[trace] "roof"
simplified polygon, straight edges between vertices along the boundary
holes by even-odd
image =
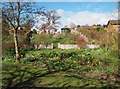
[[[59,30],[57,28],[52,25],[50,25],[45,29],[50,30],[54,30],[52,29],[57,30]]]
[[[110,22],[112,25],[120,25],[120,20],[109,20],[107,26]]]
[[[61,30],[70,30],[70,27],[69,29],[66,25],[65,27],[61,28]]]

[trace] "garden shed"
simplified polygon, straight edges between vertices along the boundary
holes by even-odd
[[[70,27],[69,29],[66,25],[65,27],[61,28],[61,33],[69,33],[70,31]]]

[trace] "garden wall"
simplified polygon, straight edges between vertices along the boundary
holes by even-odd
[[[49,45],[41,44],[37,45],[39,44],[34,44],[34,48],[37,49],[45,48],[48,49],[53,49],[53,43],[52,43]]]
[[[99,48],[99,45],[92,44],[88,44],[87,46],[86,44],[86,48]]]
[[[67,44],[62,44],[58,43],[58,48],[65,49],[71,49],[80,48],[78,45],[74,44],[69,44],[65,45]],[[84,47],[86,48],[99,48],[99,45],[91,44],[89,44]]]
[[[63,49],[71,49],[80,48],[78,45],[74,44],[62,44],[58,43],[58,48]],[[53,49],[53,43],[52,43],[49,45],[41,44],[37,45],[39,44],[34,44],[34,48],[37,49],[45,48],[48,49]],[[90,45],[86,45],[86,48],[99,48],[99,45],[96,45],[92,44]]]
[[[67,44],[62,44],[58,43],[58,48],[65,49],[70,49],[79,48],[79,45],[78,47],[75,43],[75,45],[73,44],[69,44],[65,45]]]

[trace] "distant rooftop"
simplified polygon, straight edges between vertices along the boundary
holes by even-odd
[[[120,20],[109,20],[107,26],[108,24],[115,25],[120,25]]]
[[[49,30],[53,30],[51,29],[59,30],[57,28],[52,25],[50,25],[45,29]]]

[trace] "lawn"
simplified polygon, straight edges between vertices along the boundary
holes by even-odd
[[[84,89],[86,87],[97,87],[97,88],[101,87],[108,88],[110,87],[114,89],[120,87],[120,81],[118,73],[118,59],[117,52],[110,49],[99,48],[97,49],[70,49],[66,50],[56,49],[46,49],[34,50],[26,51],[25,55],[22,57],[20,62],[13,62],[14,58],[3,58],[2,71],[2,78],[3,82],[2,86],[11,87],[23,87],[27,86],[32,87],[79,87]]]
[[[53,37],[53,35],[49,34],[33,34],[33,36],[31,37],[35,38],[31,40],[31,43],[34,44],[49,44],[54,43],[55,45],[56,48],[58,46],[56,46],[58,43],[65,44],[76,44],[76,41],[78,36],[73,34],[69,34],[71,33],[67,34],[58,34],[57,37]]]
[[[7,64],[3,63],[3,75],[2,77],[3,81],[3,86],[10,87],[23,87],[27,86],[32,87],[68,87],[72,86],[77,87],[98,87],[96,88],[103,87],[114,87],[112,88],[119,86],[119,83],[114,83],[113,81],[109,81],[109,79],[102,79],[107,75],[102,76],[102,73],[100,74],[93,73],[91,77],[90,73],[87,73],[87,71],[81,72],[83,73],[78,73],[74,72],[69,69],[70,70],[61,71],[57,71],[51,70],[53,71],[48,71],[47,68],[43,67],[43,65],[38,63],[36,64],[31,63],[25,64],[15,64],[17,63],[11,64]],[[81,71],[83,71],[82,68]]]

